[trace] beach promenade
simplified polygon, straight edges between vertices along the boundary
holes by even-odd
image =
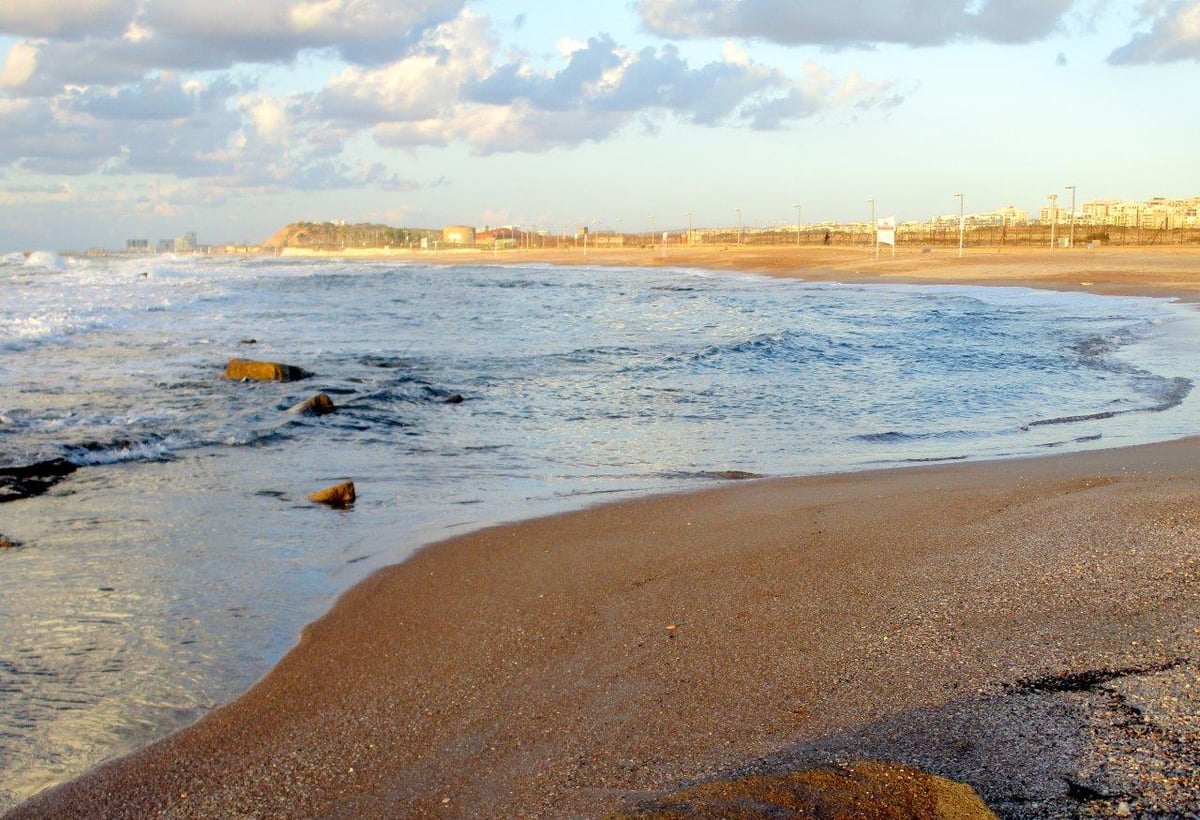
[[[1200,438],[1152,445],[1018,460],[933,465],[846,475],[744,481],[698,492],[639,499],[486,530],[434,545],[350,589],[268,676],[242,697],[165,740],[36,797],[11,817],[603,816],[695,782],[859,759],[898,761],[968,784],[1002,817],[1189,817],[1200,808]],[[690,266],[845,282],[962,282],[1200,298],[1200,252],[1179,250],[978,251],[961,260],[950,250],[873,258],[865,249],[701,248],[500,252],[497,262]]]

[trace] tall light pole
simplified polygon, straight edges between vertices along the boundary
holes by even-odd
[[[1055,232],[1057,220],[1057,208],[1056,204],[1057,198],[1057,194],[1049,194],[1048,198],[1050,202],[1052,220],[1051,224],[1050,247],[1053,250],[1055,246]]]
[[[960,207],[959,234],[959,242],[958,255],[960,259],[963,255],[964,239],[964,197],[963,193],[957,193],[953,195],[959,199]]]
[[[870,224],[872,233],[872,244],[873,244],[876,257],[878,257],[878,236],[876,228],[875,211],[875,199],[868,199],[867,202],[870,206],[871,210]]]
[[[651,249],[653,249],[655,234],[655,220],[654,216],[649,216],[650,224],[650,231],[649,244]]]
[[[738,218],[739,229],[738,236],[738,245],[742,244],[743,240],[743,233],[742,210],[741,208],[737,208],[736,211]]]
[[[692,244],[693,224],[693,213],[689,210],[686,214],[688,218],[688,229],[687,240],[686,244]]]
[[[1074,248],[1074,233],[1076,217],[1076,186],[1072,184],[1069,188],[1072,194],[1072,199],[1070,221],[1070,239],[1071,247]]]
[[[798,248],[801,243],[801,204],[798,203],[793,205],[797,211],[797,223],[796,244]]]

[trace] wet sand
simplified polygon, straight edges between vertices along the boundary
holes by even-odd
[[[598,816],[650,795],[714,777],[781,771],[820,761],[864,757],[905,762],[972,785],[1001,817],[1105,816],[1122,808],[1177,817],[1200,808],[1200,438],[1157,445],[1032,459],[940,465],[837,476],[738,482],[697,493],[654,497],[486,530],[427,548],[348,591],[266,678],[236,701],[171,737],[28,801],[13,817],[416,816]],[[1059,286],[1083,274],[1106,287],[1191,294],[1200,275],[1200,255],[1186,253],[1062,262]],[[913,273],[900,261],[862,275],[905,281],[945,275],[960,281],[1041,280],[1041,263],[1010,259],[1011,270],[954,261]],[[735,269],[781,270],[740,257]]]

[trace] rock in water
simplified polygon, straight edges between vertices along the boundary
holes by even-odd
[[[42,494],[64,477],[74,472],[78,467],[62,457],[19,467],[0,468],[0,502],[17,500]]]
[[[996,820],[996,816],[970,787],[900,764],[869,761],[860,761],[845,765],[829,765],[797,772],[750,776],[729,780],[704,783],[642,803],[612,817],[619,818],[711,818],[838,817],[871,818],[875,820],[907,820],[912,817],[940,820]]]
[[[353,504],[356,498],[355,486],[352,481],[348,481],[328,487],[313,493],[309,496],[309,500],[315,503],[325,504],[337,508],[344,508]]]
[[[288,412],[299,414],[323,415],[334,412],[338,409],[326,393],[321,392],[291,407]]]
[[[240,359],[234,358],[229,361],[224,374],[225,378],[233,380],[269,380],[289,382],[307,378],[310,374],[298,367],[290,365],[271,362]]]

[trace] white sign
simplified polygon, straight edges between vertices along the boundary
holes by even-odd
[[[877,243],[891,245],[894,249],[896,242],[895,234],[896,228],[896,218],[893,216],[877,220]]]

